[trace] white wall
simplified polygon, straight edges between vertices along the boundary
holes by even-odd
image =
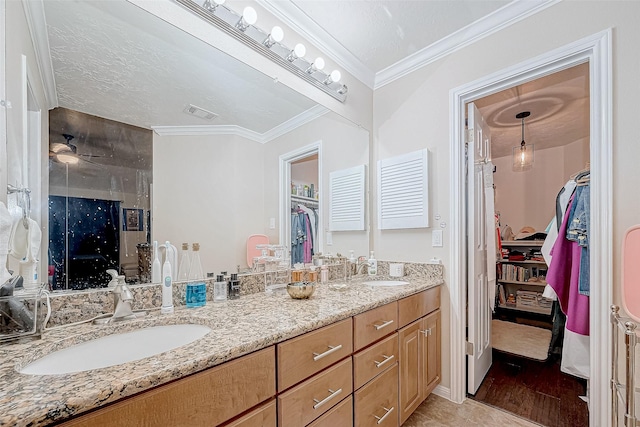
[[[264,145],[235,136],[159,136],[154,134],[153,149],[153,188],[152,239],[161,242],[168,240],[179,249],[182,242],[200,242],[200,256],[204,272],[236,271],[237,265],[246,266],[246,238],[252,234],[263,234],[268,225],[264,213]]]
[[[319,185],[323,227],[325,231],[329,229],[328,222],[328,214],[329,202],[327,195],[330,172],[364,164],[369,165],[369,132],[357,126],[334,113],[329,113],[266,144],[265,149],[265,216],[279,218],[279,167],[279,156],[318,141],[322,141],[322,156],[319,160],[322,168],[322,180]],[[354,250],[356,255],[368,255],[369,245],[368,225],[366,231],[349,231],[332,233],[333,245],[324,245],[324,252],[339,253],[347,256],[350,250]],[[271,241],[279,241],[279,230],[277,226],[275,230],[267,230]]]
[[[619,285],[620,247],[624,230],[637,222],[640,209],[640,194],[636,190],[640,177],[637,161],[640,156],[640,145],[635,143],[635,106],[640,98],[640,86],[637,82],[640,58],[637,52],[640,30],[636,22],[640,12],[640,2],[591,2],[563,1],[509,27],[422,68],[403,78],[381,88],[374,93],[374,160],[427,147],[433,154],[431,197],[432,214],[439,213],[445,222],[450,221],[449,203],[451,191],[449,177],[450,151],[449,118],[450,90],[508,67],[613,26],[614,127],[613,166],[614,181],[613,208],[614,285],[617,299]],[[445,227],[444,248],[430,248],[431,231],[417,230],[413,232],[381,232],[374,229],[374,246],[379,259],[400,259],[424,261],[434,256],[442,257],[445,267],[445,281],[449,283],[448,274],[450,237]],[[449,297],[446,287],[443,293],[443,387],[450,385],[448,352],[449,320]],[[372,206],[376,203],[374,194]]]

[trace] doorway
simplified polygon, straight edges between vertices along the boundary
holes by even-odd
[[[471,399],[497,407],[546,426],[588,425],[588,408],[581,396],[586,396],[589,360],[588,338],[564,331],[564,315],[554,303],[546,278],[550,263],[548,253],[557,233],[550,231],[549,221],[556,216],[556,196],[571,180],[589,161],[589,63],[583,63],[473,101],[468,108],[468,127],[473,129],[474,138],[468,142],[467,153],[475,152],[473,170],[484,169],[479,177],[484,191],[469,191],[467,208],[474,221],[468,224],[468,235],[476,239],[478,217],[486,230],[487,242],[495,243],[479,257],[475,250],[468,254],[470,266],[475,266],[469,280],[469,302],[477,289],[486,289],[485,311],[469,304],[469,322],[478,323],[484,320],[487,330],[482,333],[490,337],[486,351],[486,365],[470,363],[468,392]],[[478,257],[494,275],[483,284],[478,284],[477,276],[484,272],[476,266]],[[484,356],[478,338],[468,336],[475,345],[473,357],[479,360]],[[468,178],[467,189],[479,186],[475,175]],[[521,167],[523,158],[530,155],[532,162],[525,168]],[[469,200],[472,196],[485,195],[483,203]],[[484,143],[490,147],[478,150],[477,146]],[[496,238],[496,229],[500,230],[500,242]],[[469,327],[470,333],[479,328]],[[564,355],[562,345],[566,341]]]
[[[313,254],[321,253],[323,245],[322,198],[322,143],[319,141],[296,150],[281,155],[279,160],[280,166],[279,180],[280,184],[279,241],[288,248],[290,263],[311,263]],[[292,219],[294,215],[301,218],[297,228],[296,236],[292,236]],[[303,241],[309,240],[311,251],[303,249]],[[310,224],[307,231],[306,223]]]
[[[451,384],[451,400],[461,402],[465,399],[466,387],[466,264],[466,246],[464,238],[466,231],[464,208],[465,204],[464,107],[468,102],[567,68],[587,62],[589,66],[590,84],[590,145],[591,171],[595,177],[591,189],[591,198],[596,202],[591,205],[592,222],[590,240],[594,249],[591,253],[590,277],[604,285],[591,293],[590,319],[591,353],[590,426],[606,425],[609,419],[609,406],[608,367],[610,363],[610,354],[602,349],[607,348],[609,340],[608,307],[611,301],[612,255],[610,236],[612,228],[611,219],[611,191],[612,185],[611,162],[612,157],[611,140],[611,31],[605,31],[578,41],[526,62],[451,90],[451,176],[452,188],[451,211],[458,213],[453,217],[452,234],[450,288],[452,306],[451,313],[451,351],[452,361]]]

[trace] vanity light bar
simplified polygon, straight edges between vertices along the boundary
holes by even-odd
[[[303,57],[293,54],[294,50],[271,38],[269,34],[254,25],[241,25],[239,29],[237,24],[242,21],[243,17],[219,2],[215,2],[218,6],[206,8],[193,0],[173,0],[237,40],[243,43],[264,56],[341,102],[345,102],[348,90],[347,86],[334,79],[340,76],[340,72],[336,70],[327,74],[318,66],[315,70],[312,64]]]

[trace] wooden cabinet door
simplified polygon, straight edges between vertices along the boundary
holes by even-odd
[[[310,427],[349,427],[353,426],[353,399],[351,394],[347,398],[323,415],[307,426]]]
[[[275,350],[272,346],[262,350],[125,399],[64,423],[68,427],[127,427],[134,426],[157,427],[173,426],[206,427],[218,425],[270,398],[275,395]]]
[[[423,383],[423,401],[430,394],[440,381],[441,375],[441,347],[440,324],[440,310],[437,311],[425,317],[422,321],[423,325],[421,334],[421,338],[423,342],[422,349],[424,358]]]
[[[397,414],[398,406],[398,364],[395,365],[354,393],[354,427],[398,427],[399,423],[399,418]]]
[[[412,414],[422,401],[423,391],[422,368],[422,341],[420,337],[423,324],[422,320],[416,320],[398,332],[399,354],[399,424],[402,424]]]
[[[350,357],[285,392],[278,396],[278,427],[296,427],[305,426],[326,412],[343,399],[352,393],[352,359]]]

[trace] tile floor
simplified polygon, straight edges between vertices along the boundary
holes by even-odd
[[[465,427],[469,426],[486,427],[539,427],[540,425],[487,405],[468,399],[459,405],[441,397],[431,394],[424,403],[421,404],[413,414],[401,427],[421,427],[425,426],[434,427]]]

